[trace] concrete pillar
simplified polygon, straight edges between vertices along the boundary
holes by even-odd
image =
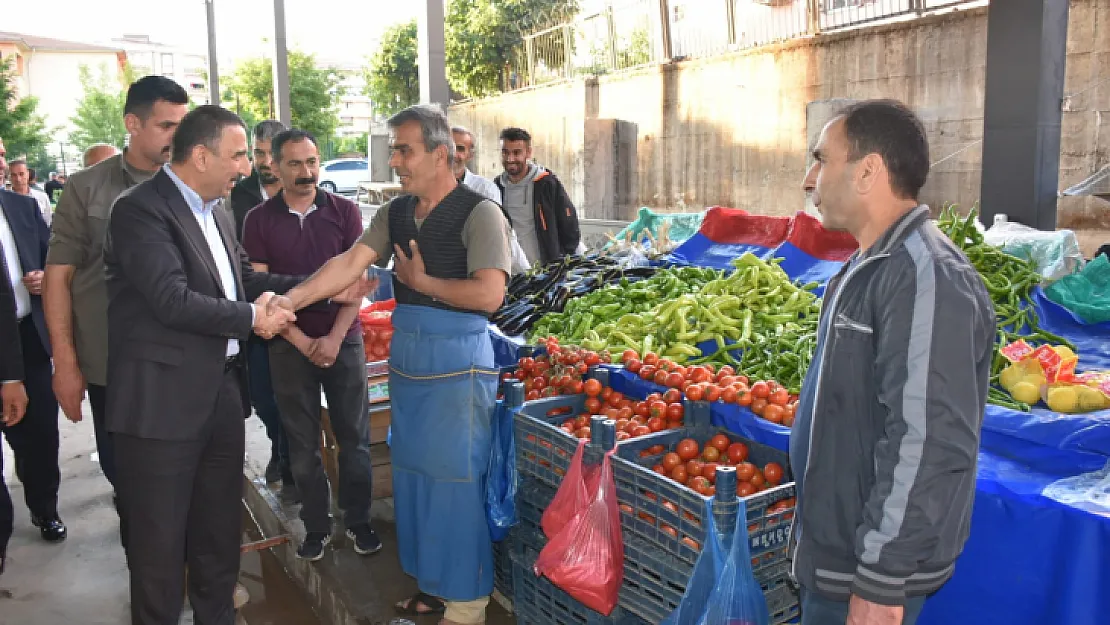
[[[274,82],[274,116],[287,127],[292,127],[290,97],[290,88],[286,39],[284,0],[274,0],[274,12],[275,24],[273,74]],[[327,138],[319,138],[323,141]]]
[[[1010,220],[1043,230],[1055,230],[1067,33],[1069,0],[1008,0],[990,3],[988,26],[981,192],[982,222],[989,227],[995,214],[1006,213]]]
[[[635,219],[636,208],[632,206],[632,194],[635,184],[638,125],[623,119],[585,119],[583,152],[584,168],[584,199],[579,209],[579,218],[630,221]]]
[[[221,95],[219,89],[219,82],[217,56],[215,23],[214,0],[206,0],[206,14],[208,38],[208,53],[209,93],[208,103],[218,105],[221,103]]]
[[[443,0],[423,0],[420,4],[420,10],[418,14],[418,67],[420,87],[420,102],[425,103],[438,103],[446,109],[450,102],[450,95],[446,75],[445,61],[444,4]]]

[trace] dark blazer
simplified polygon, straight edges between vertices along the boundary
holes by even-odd
[[[200,438],[213,411],[224,372],[228,339],[238,339],[243,356],[252,330],[252,312],[249,303],[265,291],[284,292],[299,283],[299,278],[254,272],[235,235],[233,221],[219,205],[212,213],[235,272],[238,301],[226,299],[212,254],[195,217],[178,188],[162,170],[151,179],[136,186],[119,197],[113,205],[105,245],[105,264],[109,300],[108,313],[109,343],[106,424],[109,431],[144,438],[167,440],[193,440]],[[243,415],[250,414],[246,370],[241,368]]]
[[[20,381],[25,378],[19,327],[19,321],[16,316],[16,306],[13,288],[8,278],[3,246],[0,243],[0,381]]]
[[[236,227],[237,239],[242,240],[245,217],[250,210],[261,204],[264,200],[262,195],[260,177],[257,169],[253,169],[252,174],[237,183],[230,194],[230,204]]]
[[[0,189],[0,204],[14,236],[21,268],[24,274],[34,271],[44,271],[46,255],[49,245],[50,231],[35,200],[31,197]],[[38,295],[31,295],[32,317],[40,339],[47,354],[51,353],[49,336],[44,314],[42,297]]]

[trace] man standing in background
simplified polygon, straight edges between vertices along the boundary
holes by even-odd
[[[115,146],[101,143],[88,147],[83,154],[83,167],[88,168],[102,161],[119,154],[119,150]]]
[[[250,399],[255,412],[263,423],[271,443],[271,456],[265,471],[265,478],[268,483],[283,482],[282,496],[287,500],[295,500],[297,496],[290,462],[288,442],[285,437],[271,377],[268,349],[270,342],[254,335],[247,342]],[[236,226],[236,233],[239,240],[243,242],[244,224],[247,213],[278,194],[282,188],[282,182],[276,174],[272,153],[272,140],[279,133],[285,130],[285,126],[278,120],[265,120],[255,126],[252,133],[253,145],[252,153],[253,170],[251,175],[235,185],[230,197],[230,203]]]
[[[18,194],[31,197],[36,203],[47,225],[51,224],[52,207],[49,199],[45,192],[33,187],[33,169],[29,168],[27,161],[19,159],[9,162],[8,166],[9,176],[11,180],[11,191]]]
[[[51,172],[49,179],[44,186],[44,191],[46,192],[52,203],[56,202],[55,196],[56,192],[61,191],[64,185],[62,181],[60,181],[57,172]]]
[[[502,195],[502,205],[510,220],[513,229],[530,264],[545,264],[566,255],[585,252],[581,242],[577,212],[564,187],[552,172],[530,161],[532,154],[531,135],[523,129],[509,127],[500,132],[501,155],[504,172],[495,182]]]
[[[54,357],[53,387],[65,416],[75,423],[82,420],[81,404],[87,385],[92,412],[100,466],[109,482],[115,487],[116,477],[112,442],[105,428],[105,412],[108,350],[107,319],[108,300],[104,274],[103,243],[113,202],[122,192],[151,177],[170,158],[170,146],[175,130],[188,109],[188,94],[172,79],[159,76],[145,76],[130,86],[125,100],[124,121],[130,137],[128,149],[74,175],[66,186],[56,210],[47,260],[44,298]]]

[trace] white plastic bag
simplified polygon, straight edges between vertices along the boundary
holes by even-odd
[[[1035,262],[1039,274],[1047,281],[1054,281],[1078,271],[1082,267],[1083,257],[1075,234],[1071,230],[1042,231],[1017,223],[999,220],[983,233],[985,242],[999,248],[1012,255]]]

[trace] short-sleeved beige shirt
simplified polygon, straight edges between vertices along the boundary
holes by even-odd
[[[494,203],[488,200],[482,200],[474,208],[464,224],[462,234],[463,243],[467,250],[467,268],[470,275],[481,269],[499,269],[509,275],[511,270],[510,226],[501,209]],[[389,209],[392,201],[381,206],[374,215],[369,226],[358,242],[375,251],[379,258],[376,264],[386,266],[395,253],[389,232]],[[435,254],[435,250],[420,249],[423,255]],[[417,220],[417,229],[423,222]]]
[[[123,192],[152,177],[154,173],[134,168],[119,154],[69,176],[53,217],[46,265],[70,265],[76,268],[71,286],[74,338],[80,368],[88,384],[105,385],[107,380],[107,311],[108,301],[104,270],[103,246],[113,203]]]

